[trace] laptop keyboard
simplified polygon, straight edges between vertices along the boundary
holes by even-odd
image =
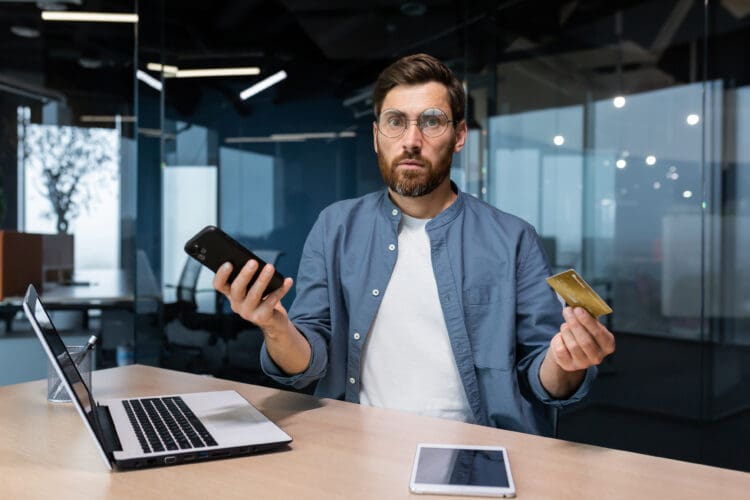
[[[217,446],[217,443],[198,418],[179,396],[158,398],[145,398],[122,401],[128,418],[135,431],[136,435],[144,453],[159,452],[210,446]]]

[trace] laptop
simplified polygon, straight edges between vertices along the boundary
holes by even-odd
[[[30,285],[23,301],[23,309],[51,362],[71,397],[73,403],[94,440],[109,470],[125,470],[247,455],[280,447],[291,442],[292,438],[272,422],[235,391],[218,391],[148,397],[100,400],[96,401],[85,383],[38,296],[34,286]]]

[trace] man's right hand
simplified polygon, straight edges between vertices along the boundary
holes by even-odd
[[[289,375],[303,372],[308,367],[311,357],[311,349],[307,340],[290,321],[286,310],[280,302],[292,287],[293,280],[287,277],[280,288],[264,297],[263,293],[267,288],[274,274],[274,267],[267,263],[249,290],[248,285],[258,269],[258,261],[250,260],[243,267],[230,286],[227,281],[233,266],[227,262],[220,267],[215,276],[212,286],[229,300],[232,310],[246,320],[260,327],[264,335],[268,353],[277,365]]]
[[[285,278],[282,287],[264,297],[262,295],[274,274],[274,267],[268,263],[261,271],[254,284],[248,290],[248,285],[258,269],[258,261],[250,260],[243,267],[230,286],[227,281],[233,266],[228,262],[224,263],[216,273],[213,283],[214,288],[221,293],[229,300],[232,310],[244,319],[257,325],[262,329],[273,329],[288,321],[287,313],[280,301],[292,287],[293,282],[292,278]]]

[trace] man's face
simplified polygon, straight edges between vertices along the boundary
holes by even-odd
[[[466,135],[466,126],[464,121],[454,125],[449,123],[445,132],[436,137],[430,137],[421,131],[416,121],[425,110],[441,110],[449,120],[453,120],[448,91],[444,85],[436,82],[429,82],[424,84],[394,87],[386,96],[381,107],[381,117],[385,113],[391,112],[402,116],[409,120],[406,131],[400,137],[390,138],[378,132],[377,124],[373,125],[374,144],[380,170],[386,185],[393,191],[403,196],[416,197],[428,194],[449,178],[453,152],[459,152],[463,147]]]

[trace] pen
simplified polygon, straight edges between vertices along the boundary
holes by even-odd
[[[82,350],[78,352],[71,355],[70,356],[73,363],[76,366],[80,365],[87,355],[93,348],[98,340],[98,336],[96,334],[92,334],[89,338],[86,344]],[[61,380],[59,380],[57,385],[52,392],[53,394],[50,400],[56,400],[60,394],[65,388]]]

